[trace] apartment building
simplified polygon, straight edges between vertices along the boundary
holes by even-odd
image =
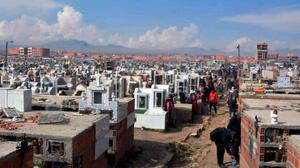
[[[41,48],[25,47],[21,47],[19,48],[9,49],[8,51],[8,55],[15,56],[21,56],[38,57],[49,57],[50,55],[50,49],[46,48]]]
[[[268,44],[266,43],[258,43],[257,45],[256,58],[258,63],[260,63],[266,60],[267,60],[268,52]]]

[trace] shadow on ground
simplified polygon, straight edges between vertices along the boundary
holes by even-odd
[[[116,167],[121,168],[144,168],[151,167],[162,166],[165,164],[164,160],[168,160],[174,155],[171,151],[170,146],[168,143],[163,143],[154,141],[142,140],[135,140],[134,143],[134,148],[130,155],[127,155],[127,158],[120,162]]]

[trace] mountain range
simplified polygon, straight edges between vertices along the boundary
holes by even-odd
[[[105,45],[93,45],[88,43],[84,41],[76,40],[56,40],[58,41],[53,41],[38,45],[34,45],[33,47],[42,47],[49,48],[53,51],[62,51],[85,52],[105,53],[114,54],[177,54],[200,55],[208,55],[220,53],[224,53],[227,55],[236,55],[236,52],[226,52],[221,50],[213,49],[207,49],[195,47],[191,47],[171,49],[166,50],[152,49],[142,49],[130,48],[118,45],[111,44]],[[271,51],[269,52],[274,53],[278,53],[281,55],[287,55],[287,53],[292,53],[300,56],[300,49],[295,49],[283,48]],[[251,56],[255,56],[255,51],[245,51],[241,50],[241,55]],[[27,46],[25,45],[20,45],[10,44],[9,48],[12,48],[20,46]],[[5,46],[0,44],[0,50],[5,50]]]
[[[170,50],[148,49],[142,49],[130,48],[118,45],[112,44],[98,46],[90,44],[86,42],[78,40],[58,40],[60,41],[55,41],[46,43],[42,45],[39,46],[49,48],[53,50],[69,51],[86,52],[110,53],[116,53],[135,54],[139,54],[143,53],[152,54],[189,54],[193,55],[200,54],[214,54],[218,52],[218,51],[213,49],[209,50],[204,49],[195,47],[193,48],[179,48]]]

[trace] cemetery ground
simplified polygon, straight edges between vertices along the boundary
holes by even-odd
[[[144,129],[135,129],[134,136],[134,148],[132,154],[128,155],[126,159],[118,165],[118,167],[127,168],[140,168],[155,167],[160,168],[173,167],[196,168],[200,167],[205,168],[217,168],[216,149],[215,145],[209,138],[209,133],[214,129],[218,127],[226,127],[229,120],[228,108],[224,102],[220,102],[218,110],[218,114],[212,116],[199,114],[193,116],[192,121],[186,121],[188,117],[185,116],[191,112],[191,104],[181,104],[179,103],[175,104],[178,122],[177,128],[169,128],[165,131],[150,130]],[[230,165],[231,159],[226,153],[224,162]]]

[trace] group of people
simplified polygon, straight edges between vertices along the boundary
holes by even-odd
[[[217,148],[217,155],[218,165],[221,167],[226,167],[224,164],[224,157],[225,151],[231,156],[234,162],[232,164],[233,167],[237,164],[239,163],[239,149],[241,142],[241,137],[240,133],[241,129],[241,119],[240,115],[237,111],[238,107],[238,86],[239,86],[235,79],[232,79],[227,82],[228,96],[227,102],[229,110],[230,117],[231,117],[229,122],[226,128],[224,127],[219,127],[213,130],[210,134],[210,138],[215,144]],[[211,110],[211,104],[210,106],[210,112]]]
[[[225,81],[221,76],[217,79],[210,76],[207,80],[201,79],[200,82],[199,89],[196,94],[193,90],[190,95],[190,99],[192,104],[193,110],[194,111],[198,110],[199,107],[195,104],[197,104],[197,100],[201,100],[201,102],[205,105],[207,105],[208,109],[210,115],[215,114],[217,114],[217,107],[219,103],[219,100],[224,98],[225,92],[225,91],[229,90],[228,93],[228,100],[227,102],[230,110],[230,114],[231,116],[235,114],[236,113],[237,105],[238,92],[237,89],[238,85],[236,81],[232,79]],[[214,113],[211,112],[213,111]]]
[[[207,79],[201,78],[200,83],[197,91],[191,91],[189,96],[185,98],[184,94],[180,95],[180,102],[185,102],[187,99],[192,105],[192,114],[199,112],[198,100],[202,100],[201,101],[204,107],[208,107],[208,111],[210,115],[217,114],[218,110],[219,100],[224,99],[225,96],[227,96],[227,102],[229,110],[230,118],[229,124],[225,127],[221,127],[217,128],[210,133],[210,138],[215,144],[217,148],[217,155],[218,165],[221,167],[226,167],[224,164],[224,157],[225,151],[231,156],[236,165],[239,163],[239,149],[241,142],[241,137],[240,133],[241,127],[241,117],[237,111],[238,107],[238,88],[239,86],[237,76],[237,71],[235,68],[221,67],[219,75],[209,75]],[[165,110],[168,111],[169,125],[172,126],[176,126],[176,114],[172,113],[174,106],[174,101],[171,97],[166,100],[165,106]]]
[[[197,99],[202,100],[200,101],[204,104],[207,104],[209,108],[210,115],[213,108],[214,110],[215,115],[217,112],[217,106],[219,99],[223,97],[224,87],[223,81],[222,78],[215,79],[217,78],[215,77],[209,76],[207,79],[207,80],[202,79],[200,80],[199,89],[197,92]]]

